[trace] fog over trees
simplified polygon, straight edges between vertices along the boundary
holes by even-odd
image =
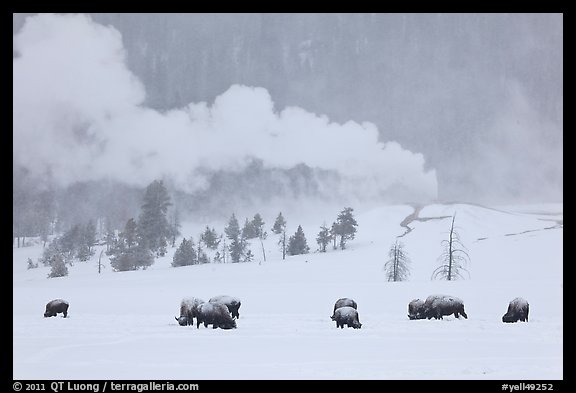
[[[123,67],[110,82],[91,73],[104,89],[123,98],[99,98],[89,86],[47,111],[46,103],[58,100],[30,81],[30,74],[63,84],[50,55],[66,60],[65,46],[46,41],[45,52],[35,52],[33,30],[20,37],[28,14],[13,14],[15,104],[13,194],[15,237],[63,231],[80,222],[95,219],[100,233],[107,225],[119,229],[136,214],[146,185],[162,178],[183,218],[191,211],[216,212],[227,218],[239,206],[249,206],[255,197],[265,200],[317,196],[338,200],[350,190],[382,201],[405,202],[424,200],[487,202],[561,201],[563,188],[563,14],[199,14],[89,13],[90,18],[98,27],[91,30],[75,25],[78,40],[89,36],[87,52],[123,54],[104,71],[110,73],[116,63]],[[268,123],[247,123],[248,129],[268,130],[266,124],[277,124],[275,134],[262,133],[237,139],[208,139],[200,126],[213,123],[218,131],[229,126],[217,116],[236,124],[263,115]],[[183,113],[188,113],[197,132],[191,140],[180,131],[170,134],[170,130]],[[366,136],[355,150],[349,139],[338,139],[330,135],[360,135],[367,129],[383,144],[370,153],[366,147],[376,142]],[[181,157],[195,157],[200,157],[180,179],[172,179]],[[299,134],[291,131],[293,140],[303,144],[282,143],[282,150],[274,151],[274,140],[296,124]],[[119,153],[147,143],[140,153],[114,165]],[[163,131],[162,139],[146,138],[148,123]],[[142,121],[129,123],[131,107],[143,109]],[[369,189],[370,170],[379,176],[380,189]],[[61,138],[52,155],[41,134],[49,141]],[[239,118],[233,111],[244,99],[258,106],[237,109]],[[390,159],[369,161],[385,148]],[[366,158],[365,165],[347,164],[356,157]],[[306,143],[316,149],[299,159]],[[231,89],[231,85],[242,85],[266,90]],[[343,172],[356,166],[366,176]],[[69,100],[76,106],[73,113],[62,107]],[[48,18],[35,29],[51,29]],[[138,179],[137,166],[151,177]],[[55,108],[64,110],[60,118],[51,118]],[[193,189],[182,189],[191,178],[195,181]],[[394,162],[406,163],[405,175]],[[191,146],[180,153],[171,146]],[[78,69],[89,69],[78,59]],[[397,179],[414,179],[412,185]],[[328,117],[321,121],[308,114]],[[119,131],[130,133],[118,139]],[[293,106],[301,109],[280,112]]]

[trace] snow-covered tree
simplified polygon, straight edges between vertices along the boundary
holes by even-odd
[[[213,228],[209,228],[207,225],[206,228],[202,234],[200,235],[200,239],[206,246],[212,250],[216,250],[218,247],[221,240],[221,236],[218,236],[215,229]]]
[[[173,257],[172,266],[175,267],[192,265],[198,263],[198,258],[196,250],[194,248],[194,244],[192,239],[188,240],[185,238],[183,238],[181,243],[175,252]]]
[[[246,242],[242,235],[237,219],[233,213],[225,230],[224,230],[227,238],[230,240],[230,244],[228,248],[233,263],[238,263],[244,255],[246,248]]]
[[[131,218],[126,222],[124,229],[119,235],[117,240],[114,245],[107,254],[112,256],[110,258],[110,263],[115,271],[137,270],[141,268],[145,269],[154,263],[154,257],[151,251],[143,245],[138,226],[135,220]]]
[[[296,255],[305,254],[309,252],[309,247],[307,243],[305,235],[301,226],[299,225],[294,235],[290,236],[288,244],[288,248],[287,251],[289,255]]]
[[[353,216],[353,208],[347,207],[342,210],[337,217],[336,226],[334,229],[336,235],[340,236],[340,247],[343,251],[346,246],[346,241],[354,239],[358,224]]]
[[[316,239],[317,243],[319,246],[319,251],[322,252],[326,252],[326,249],[327,245],[331,242],[332,238],[332,237],[330,233],[330,229],[326,227],[325,223],[324,225],[320,227],[320,231],[317,236]]]
[[[145,247],[158,256],[163,256],[166,252],[167,242],[171,235],[171,227],[167,218],[167,213],[168,209],[172,204],[166,188],[161,180],[155,180],[146,188],[138,222],[139,234],[141,238],[141,246]]]
[[[276,219],[272,228],[272,232],[276,234],[280,235],[278,243],[280,247],[282,254],[282,259],[285,260],[286,253],[287,249],[286,226],[286,221],[280,212]]]
[[[406,281],[410,273],[408,265],[409,265],[410,261],[404,249],[403,243],[396,241],[390,248],[388,255],[390,259],[385,263],[384,267],[388,281]]]
[[[48,273],[48,278],[63,277],[68,275],[68,268],[67,268],[64,256],[61,254],[56,254],[52,256],[50,263],[51,269],[49,275]]]
[[[463,245],[460,240],[459,236],[454,227],[455,215],[457,214],[453,214],[452,221],[448,239],[441,242],[444,247],[444,250],[438,259],[441,263],[441,265],[433,271],[432,279],[444,279],[450,281],[458,279],[465,279],[461,272],[466,272],[469,276],[469,273],[464,266],[469,262],[470,258]]]

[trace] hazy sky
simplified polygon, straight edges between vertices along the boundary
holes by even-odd
[[[295,81],[272,82],[253,80],[238,71],[235,79],[223,71],[210,77],[229,81],[228,85],[192,98],[183,104],[158,110],[149,97],[158,97],[158,81],[130,68],[139,69],[131,50],[152,51],[135,29],[147,29],[137,22],[100,25],[89,16],[44,14],[28,18],[24,27],[15,34],[13,75],[14,161],[39,175],[48,175],[62,186],[78,180],[111,179],[142,186],[161,176],[170,177],[183,191],[206,189],[210,170],[241,170],[253,159],[261,160],[267,168],[289,169],[302,162],[313,168],[336,171],[342,178],[339,191],[376,199],[391,187],[406,189],[406,199],[481,199],[483,193],[488,200],[562,200],[562,87],[545,83],[562,81],[561,74],[550,78],[541,72],[562,71],[562,50],[545,59],[538,56],[562,45],[562,15],[529,16],[511,15],[491,17],[418,15],[377,16],[366,20],[374,31],[360,30],[356,14],[338,19],[354,39],[356,50],[345,54],[362,60],[333,63],[336,70],[349,69],[346,78],[324,65],[331,52],[319,45],[330,41],[314,30],[297,37]],[[348,87],[349,97],[338,102],[339,93],[320,89],[313,81],[339,77],[351,86],[362,85],[361,91]],[[205,29],[216,16],[162,16],[159,21],[174,20],[173,35],[186,19],[196,21]],[[305,80],[297,77],[303,66],[311,76],[309,98],[289,92]],[[284,24],[303,19],[305,27],[326,21],[321,17],[277,17]],[[251,14],[236,16],[227,14],[228,22],[242,17],[245,23],[260,21],[259,33],[274,31]],[[284,64],[290,71],[290,44],[272,36],[263,42],[275,42],[286,50]],[[252,47],[235,36],[237,60]],[[202,39],[201,48],[213,48],[227,36]],[[215,62],[199,49],[188,54],[191,59],[204,58]],[[182,30],[181,42],[198,41],[200,33],[186,39],[189,32]],[[379,79],[371,82],[365,71],[374,66]],[[500,40],[494,25],[509,33]],[[462,21],[473,21],[470,32]],[[254,63],[251,69],[261,69],[261,63]],[[386,45],[372,41],[379,36]],[[267,80],[273,79],[273,72],[267,72]],[[222,64],[227,56],[217,55]],[[398,28],[386,30],[387,23]],[[535,63],[522,64],[519,59]],[[548,35],[536,34],[550,30]]]

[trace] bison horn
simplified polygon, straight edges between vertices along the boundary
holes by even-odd
[[[178,321],[179,321],[179,318],[175,317],[175,320]]]

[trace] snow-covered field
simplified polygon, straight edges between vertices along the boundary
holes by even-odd
[[[418,219],[407,224],[413,229],[401,239],[411,260],[409,281],[387,283],[383,267],[391,244],[407,230],[399,224],[415,210],[409,205],[354,210],[359,232],[347,249],[282,258],[272,233],[265,242],[267,261],[262,261],[259,242],[251,241],[255,261],[237,264],[212,264],[175,268],[170,266],[174,249],[145,271],[113,272],[104,254],[106,266],[101,275],[96,268],[99,250],[90,262],[76,262],[67,277],[47,279],[48,267],[27,270],[27,257],[35,261],[41,254],[41,245],[13,249],[13,379],[163,379],[202,380],[239,379],[497,379],[546,380],[563,379],[563,204],[485,207],[467,204],[427,205],[419,211]],[[175,320],[182,297],[194,296],[206,299],[222,293],[242,298],[237,330],[180,327]],[[455,211],[456,227],[471,259],[469,279],[453,282],[430,280]],[[469,319],[408,320],[406,307],[413,298],[425,298],[431,294],[449,294],[463,299]],[[362,329],[338,329],[330,317],[335,300],[345,296],[357,300]],[[316,249],[315,237],[324,220],[329,226],[339,211],[330,216],[309,214],[300,221],[287,215],[289,236],[301,223],[312,251]],[[529,323],[504,324],[501,320],[510,300],[520,295],[530,303]],[[69,317],[43,318],[45,303],[59,297],[70,302]],[[181,232],[196,239],[206,222],[184,224]],[[275,217],[264,217],[268,233]],[[226,223],[213,223],[220,234]]]

